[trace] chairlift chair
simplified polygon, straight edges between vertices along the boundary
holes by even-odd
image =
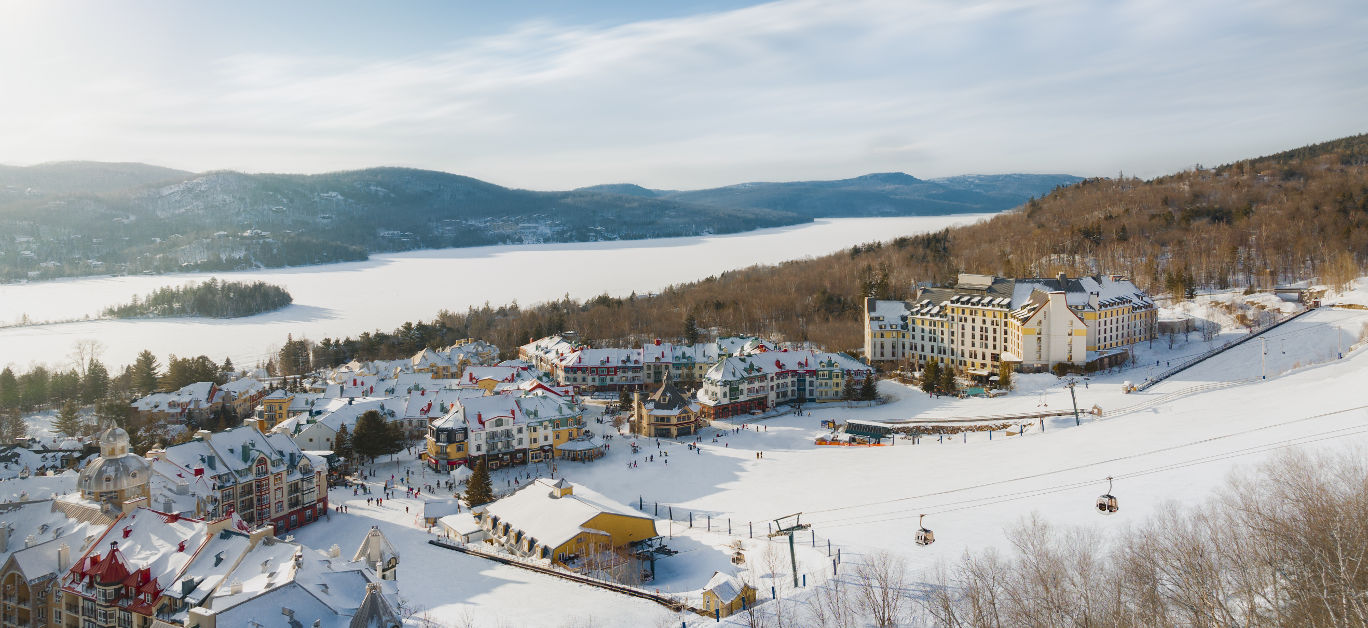
[[[1097,510],[1100,514],[1109,515],[1114,514],[1119,510],[1117,498],[1110,494],[1111,493],[1113,477],[1108,477],[1109,487],[1107,493],[1102,495],[1097,498],[1096,505]]]
[[[919,529],[916,534],[916,543],[923,546],[930,545],[935,541],[935,537],[933,531],[925,527],[922,523],[924,520],[925,515],[923,514],[919,516]]]

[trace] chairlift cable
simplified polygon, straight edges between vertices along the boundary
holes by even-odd
[[[1337,438],[1347,435],[1368,434],[1368,425],[1347,427],[1311,435],[1283,443],[1266,444],[1140,470],[1113,476],[1117,479],[1126,479],[1170,471],[1197,465],[1304,445]],[[977,508],[993,504],[1016,501],[1050,494],[1066,492],[1097,483],[1101,479],[1094,479],[1033,491],[1008,493],[946,503],[942,507],[929,509],[912,509],[930,514],[942,514]],[[881,519],[865,520],[861,517],[851,517],[824,522],[813,522],[814,527],[819,525],[824,528],[841,527],[886,522],[904,519],[908,510],[885,513],[878,513],[872,516],[891,515]]]
[[[804,509],[805,514],[811,515],[923,499],[1043,477],[1123,461],[1246,435],[1257,432],[1351,412],[1368,409],[1368,404],[1331,411],[1278,423],[1271,424],[1184,443],[1093,462],[1021,476],[985,482],[974,485],[879,501],[820,509]],[[1335,432],[1362,426],[1352,426],[1330,431]]]

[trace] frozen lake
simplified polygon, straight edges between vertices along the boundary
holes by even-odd
[[[167,355],[207,355],[217,361],[230,356],[239,367],[253,366],[282,344],[287,334],[315,339],[344,336],[377,329],[390,330],[406,321],[429,320],[440,310],[463,311],[471,305],[518,303],[528,305],[568,295],[580,299],[606,293],[615,296],[656,291],[668,285],[700,279],[728,270],[827,254],[860,243],[931,231],[980,220],[992,214],[968,214],[951,216],[830,219],[804,225],[716,236],[608,242],[497,246],[432,250],[376,255],[364,262],[226,273],[84,278],[0,286],[0,324],[14,324],[26,315],[35,322],[96,317],[102,309],[163,287],[216,277],[238,281],[260,280],[285,287],[295,299],[293,305],[272,313],[229,320],[201,319],[98,320],[0,329],[0,366],[40,363],[65,367],[74,344],[80,339],[96,338],[106,347],[102,358],[110,367],[129,363],[140,350],[149,349],[164,363]]]

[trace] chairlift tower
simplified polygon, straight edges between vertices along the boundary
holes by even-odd
[[[795,588],[799,587],[799,576],[797,571],[796,558],[796,552],[794,538],[794,533],[801,530],[809,529],[812,525],[801,523],[800,519],[802,512],[781,517],[774,519],[776,531],[769,534],[769,538],[788,535],[790,550],[791,563],[793,571],[793,583]],[[791,525],[784,525],[785,520],[793,520]]]
[[[1081,421],[1077,404],[1075,389],[1077,378],[1071,377],[1067,380],[1066,386],[1069,388],[1071,396],[1073,408],[1073,412],[1077,426],[1081,426]]]

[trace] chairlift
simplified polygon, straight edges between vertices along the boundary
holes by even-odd
[[[1098,497],[1096,503],[1097,511],[1101,514],[1108,515],[1115,514],[1119,508],[1117,498],[1110,494],[1112,489],[1113,478],[1109,476],[1107,479],[1109,484],[1108,492]]]
[[[923,546],[930,545],[935,541],[935,537],[933,531],[923,526],[923,523],[925,515],[921,514],[919,517],[919,529],[916,534],[916,543]]]

